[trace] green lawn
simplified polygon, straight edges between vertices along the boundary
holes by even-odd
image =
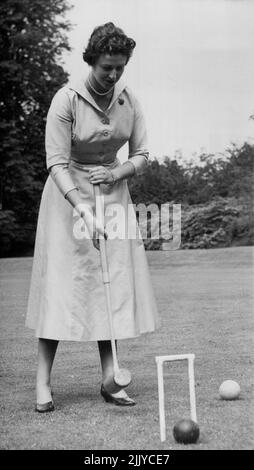
[[[96,343],[61,343],[55,361],[53,373],[54,398],[56,406],[56,412],[43,415],[34,412],[37,344],[32,332],[24,327],[25,316],[32,262],[32,258],[0,259],[1,304],[1,449],[162,449],[253,449],[254,412],[253,399],[253,249],[249,247],[168,252],[156,251],[147,253],[161,319],[161,328],[155,333],[119,343],[120,364],[132,370],[133,380],[128,393],[138,402],[136,407],[124,409],[104,403],[99,393],[100,385],[100,368]],[[155,355],[190,353],[196,354],[195,368],[197,411],[201,434],[198,444],[185,446],[174,443],[172,428],[176,420],[189,415],[187,363],[171,364],[165,367],[165,377],[167,436],[165,443],[160,443],[159,428],[157,381]],[[226,379],[236,380],[241,386],[240,400],[229,402],[220,400],[218,394],[219,385]]]

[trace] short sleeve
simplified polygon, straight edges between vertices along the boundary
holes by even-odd
[[[71,132],[73,118],[70,99],[68,95],[68,89],[63,86],[55,95],[51,103],[47,116],[45,140],[47,169],[56,164],[69,163],[71,152]]]
[[[146,166],[149,155],[148,149],[147,134],[144,116],[140,105],[137,99],[134,96],[133,100],[134,108],[134,119],[132,132],[129,141],[129,154],[128,158],[133,164],[135,168],[136,173],[140,175]]]

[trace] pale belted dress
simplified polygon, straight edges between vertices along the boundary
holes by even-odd
[[[35,330],[36,337],[58,340],[81,341],[110,340],[110,334],[99,252],[94,246],[92,240],[83,237],[79,217],[64,195],[74,187],[78,188],[81,200],[95,210],[94,189],[88,178],[88,170],[97,165],[104,165],[111,170],[121,164],[116,156],[118,151],[127,141],[129,145],[129,159],[134,165],[137,175],[142,171],[143,163],[148,157],[146,134],[144,119],[139,103],[129,88],[120,81],[116,84],[113,97],[107,110],[103,111],[96,103],[85,86],[85,81],[81,78],[77,83],[66,85],[57,92],[53,99],[47,116],[46,135],[46,161],[49,171],[56,165],[63,166],[68,173],[67,183],[63,184],[49,175],[43,190],[39,212],[26,322],[27,326]],[[104,199],[104,210],[108,209],[114,220],[114,206],[119,205],[125,209],[125,235],[117,233],[116,237],[106,241],[108,258],[114,329],[116,339],[132,338],[155,330],[158,324],[158,313],[142,238],[133,235],[136,218],[126,180],[120,180],[112,185],[101,184],[101,189]],[[109,215],[108,222],[114,225]]]

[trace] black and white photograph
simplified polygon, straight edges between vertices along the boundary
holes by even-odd
[[[254,225],[254,0],[5,0],[0,6],[0,305],[1,451],[77,451],[82,465],[105,465],[114,468],[175,464],[180,456],[202,455],[194,451],[236,451],[253,450],[254,444],[254,276],[253,261]]]

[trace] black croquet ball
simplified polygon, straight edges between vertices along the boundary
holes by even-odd
[[[190,419],[182,419],[175,424],[173,430],[173,435],[176,441],[179,443],[187,444],[196,443],[199,437],[200,432],[199,427],[197,423]]]

